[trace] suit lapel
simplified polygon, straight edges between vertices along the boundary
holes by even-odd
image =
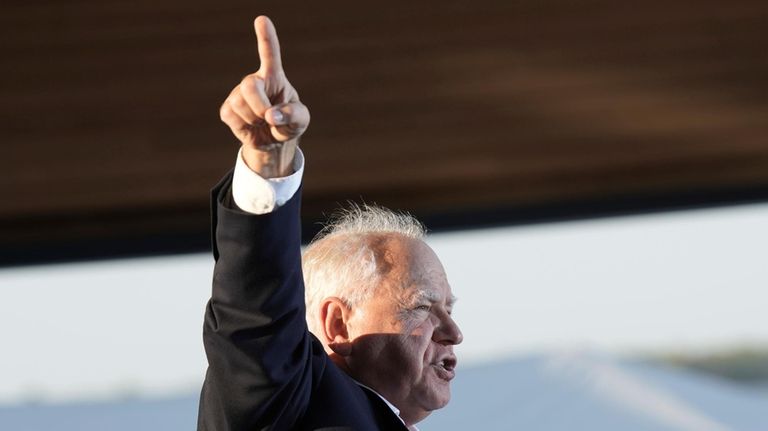
[[[368,398],[376,416],[377,423],[381,425],[381,430],[395,430],[408,431],[408,429],[402,421],[379,395],[364,386],[360,385],[361,388]]]

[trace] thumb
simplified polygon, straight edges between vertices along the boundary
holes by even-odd
[[[274,139],[281,142],[297,138],[303,134],[308,127],[310,120],[310,115],[307,107],[300,102],[290,102],[281,104],[274,105],[265,112],[265,121],[269,124],[271,133]]]

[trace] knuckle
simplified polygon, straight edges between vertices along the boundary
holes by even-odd
[[[258,92],[258,88],[263,85],[263,81],[255,74],[251,74],[244,77],[240,84],[241,91],[242,91],[248,94],[254,94]]]
[[[225,123],[227,123],[231,120],[233,113],[231,108],[227,102],[225,102],[221,107],[219,111],[219,115],[221,120]]]
[[[238,111],[247,112],[250,108],[240,91],[230,96],[230,103],[235,110]]]
[[[250,87],[253,85],[254,75],[250,74],[243,77],[240,83],[240,87],[245,89]]]

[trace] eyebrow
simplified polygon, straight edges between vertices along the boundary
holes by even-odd
[[[413,296],[412,302],[416,302],[423,301],[428,301],[433,303],[438,302],[443,298],[438,292],[421,290]],[[447,306],[451,307],[455,304],[458,299],[455,295],[452,295],[446,300]]]

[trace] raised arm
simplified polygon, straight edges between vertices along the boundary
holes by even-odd
[[[281,177],[290,174],[293,160],[299,138],[309,126],[310,116],[307,107],[301,103],[297,92],[289,82],[283,69],[278,38],[274,25],[266,16],[260,16],[254,22],[260,60],[260,70],[246,76],[232,91],[220,109],[221,120],[229,126],[233,133],[241,141],[243,158],[249,168],[265,178]]]
[[[229,174],[213,191],[212,197],[215,264],[212,294],[206,310],[203,337],[209,365],[201,394],[198,424],[198,430],[291,429],[306,408],[312,375],[310,359],[312,348],[306,325],[300,247],[299,194],[269,213],[258,215],[239,208],[232,200],[232,178]],[[230,94],[221,108],[221,117],[242,144],[242,157],[248,168],[266,179],[290,174],[298,139],[308,125],[309,113],[286,78],[281,65],[279,47],[274,27],[267,17],[258,17],[255,23],[261,66],[257,72],[247,76]]]

